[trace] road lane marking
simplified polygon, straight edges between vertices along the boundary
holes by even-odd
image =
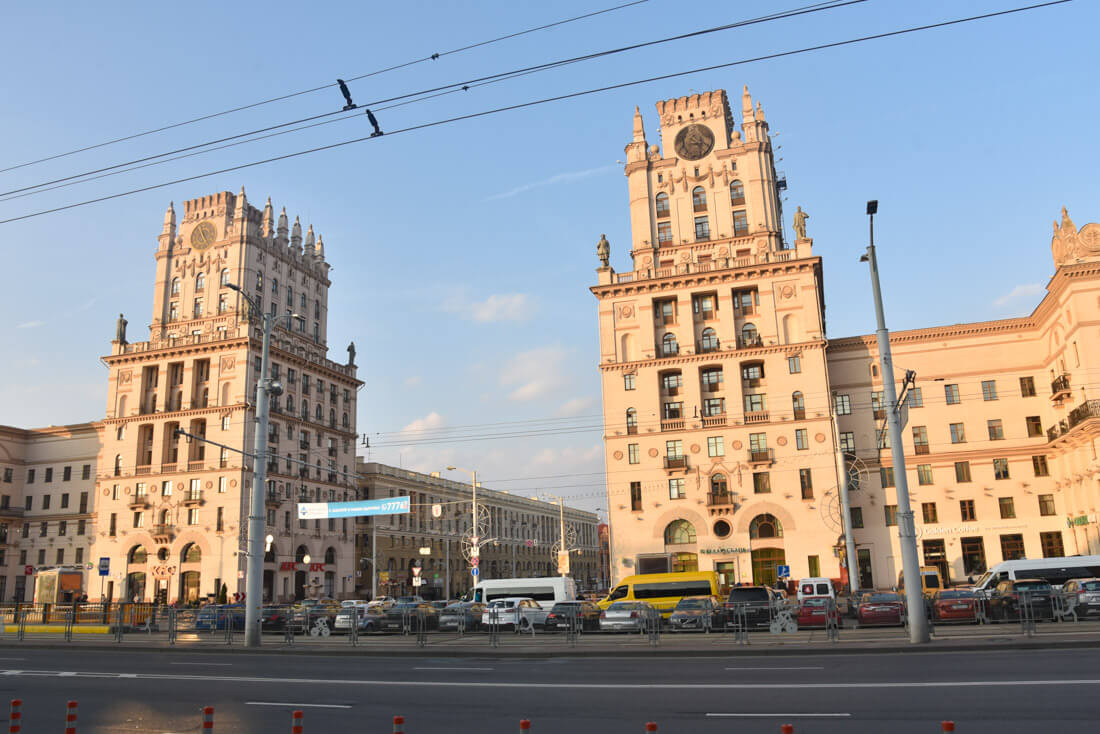
[[[171,662],[170,665],[195,666],[232,666],[232,663],[204,662]]]
[[[794,666],[790,667],[726,667],[725,670],[730,671],[753,671],[776,670],[790,671],[791,670],[823,670],[825,666]]]
[[[22,661],[26,659],[27,658],[19,657],[0,657],[0,661]]]
[[[342,704],[317,704],[295,703],[273,702],[260,702],[248,701],[245,705],[270,706],[290,707],[299,708],[336,708],[349,709],[353,706]]]
[[[851,717],[852,713],[706,713],[705,716],[711,718],[844,718]]]
[[[71,677],[76,675],[76,672],[60,672],[62,673],[58,673],[58,677]]]
[[[414,667],[413,670],[451,671],[492,671],[495,669],[491,667]]]

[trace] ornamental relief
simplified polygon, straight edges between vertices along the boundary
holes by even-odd
[[[126,369],[128,370],[120,370],[117,378],[118,390],[123,391],[129,390],[132,386],[132,370]]]

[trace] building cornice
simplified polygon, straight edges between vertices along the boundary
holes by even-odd
[[[750,348],[739,348],[692,354],[681,354],[669,357],[657,357],[627,362],[604,362],[599,365],[600,370],[610,372],[621,372],[656,366],[671,368],[681,365],[687,365],[707,362],[724,361],[728,358],[742,360],[769,355],[780,354],[794,356],[803,352],[822,349],[827,345],[823,339],[793,344],[773,345]]]
[[[817,271],[821,266],[820,255],[781,261],[685,273],[677,273],[663,277],[641,277],[632,281],[596,285],[590,287],[590,291],[599,299],[603,299],[637,295],[686,288],[736,283],[800,272]]]

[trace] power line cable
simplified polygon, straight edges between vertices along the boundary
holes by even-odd
[[[502,113],[580,97],[742,65],[834,48],[971,22],[1068,3],[1073,0],[1052,0],[1042,3],[875,34],[775,53],[624,82],[539,99],[413,125],[388,132],[386,136],[413,132]],[[1,225],[102,202],[213,176],[312,154],[372,140],[378,140],[385,136],[370,135],[351,139],[155,184],[1,220]]]
[[[404,104],[434,98],[447,93],[461,91],[571,64],[722,31],[865,2],[869,0],[832,0],[826,3],[821,3],[686,33],[565,59],[558,60],[475,78],[368,102],[350,111],[344,108],[196,144],[36,184],[0,192],[0,196],[22,193],[128,166],[294,125],[346,113],[348,117],[358,116],[363,109],[405,100]]]
[[[1,169],[0,173],[18,169],[130,140],[276,102],[338,86],[335,82],[286,94],[171,124],[87,146]],[[397,70],[528,34],[596,16],[648,2],[648,0],[633,0],[626,3],[500,36],[447,51],[437,53],[370,72],[348,77],[346,81],[354,81]]]

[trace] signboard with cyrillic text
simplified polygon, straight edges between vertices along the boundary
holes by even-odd
[[[410,510],[410,496],[372,500],[320,503],[299,503],[298,508],[298,519],[320,519],[402,514],[408,514]]]

